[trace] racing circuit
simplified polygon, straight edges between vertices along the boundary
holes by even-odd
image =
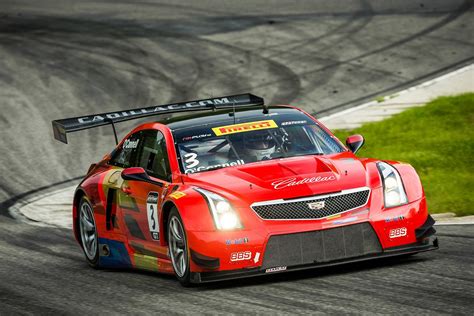
[[[472,1],[343,1],[302,1],[296,6],[292,0],[224,2],[215,0],[194,1],[189,4],[173,1],[137,1],[121,2],[109,0],[59,1],[4,0],[0,4],[0,119],[2,130],[2,177],[0,181],[0,314],[23,313],[186,313],[284,314],[297,313],[446,313],[470,314],[474,307],[474,225],[437,226],[440,250],[402,259],[374,261],[308,271],[218,283],[184,289],[173,277],[149,272],[94,270],[88,267],[70,229],[19,220],[11,216],[9,208],[21,201],[74,185],[91,164],[115,147],[110,126],[69,135],[69,146],[53,141],[51,119],[215,96],[250,92],[263,96],[271,104],[291,103],[312,113],[329,114],[404,88],[471,63],[474,59],[472,35],[474,31]],[[134,121],[117,125],[120,138],[140,121]]]

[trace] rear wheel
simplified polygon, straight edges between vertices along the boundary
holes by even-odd
[[[86,197],[83,197],[79,205],[79,229],[80,233],[81,243],[86,259],[90,266],[97,268],[99,262],[98,239],[97,230],[93,213],[92,207],[89,201]]]
[[[190,286],[190,273],[189,254],[187,242],[186,234],[182,220],[176,208],[173,208],[170,213],[168,221],[168,237],[169,251],[174,271],[176,276],[180,282],[184,286]]]

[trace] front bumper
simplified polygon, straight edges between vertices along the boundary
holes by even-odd
[[[191,282],[198,283],[262,275],[286,271],[292,271],[337,265],[341,264],[415,253],[438,249],[438,239],[432,235],[436,232],[433,227],[435,221],[428,215],[424,223],[413,231],[413,241],[400,245],[385,247],[381,244],[380,237],[369,222],[365,222],[323,230],[286,234],[272,235],[267,241],[262,253],[263,258],[257,259],[253,265],[241,268],[237,266],[233,269],[219,270],[219,260],[213,262],[211,257],[199,257],[197,261],[195,260],[199,254],[193,253],[192,260],[202,266],[204,262],[212,270],[195,271],[191,273]]]
[[[277,273],[303,270],[327,267],[350,263],[360,262],[370,260],[413,254],[438,249],[438,239],[434,236],[423,238],[422,241],[407,245],[384,249],[381,253],[369,254],[357,257],[348,258],[326,262],[316,262],[308,264],[289,266],[281,266],[270,268],[254,268],[237,270],[208,272],[191,272],[191,283],[203,283],[250,277],[259,276]]]

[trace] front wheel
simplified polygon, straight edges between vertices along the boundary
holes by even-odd
[[[81,241],[81,245],[83,249],[86,259],[90,266],[98,269],[99,263],[98,238],[94,215],[91,204],[87,198],[83,197],[79,205],[79,228]]]
[[[183,286],[190,286],[190,273],[189,254],[187,242],[186,234],[182,220],[176,208],[172,208],[168,221],[168,237],[169,251],[173,267],[175,274],[179,281]]]

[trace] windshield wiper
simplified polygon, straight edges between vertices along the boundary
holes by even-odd
[[[270,160],[284,158],[289,157],[283,153],[274,153],[272,154],[271,154],[270,158],[266,160]]]
[[[318,155],[316,156],[325,155],[325,153],[319,152],[315,152],[313,153],[307,153],[290,155],[286,155],[282,153],[272,154],[271,158],[267,160],[270,160],[284,158],[288,158],[301,156]]]
[[[303,156],[316,155],[318,156],[325,155],[327,154],[320,152],[315,152],[313,153],[308,153],[293,155],[296,156]]]

